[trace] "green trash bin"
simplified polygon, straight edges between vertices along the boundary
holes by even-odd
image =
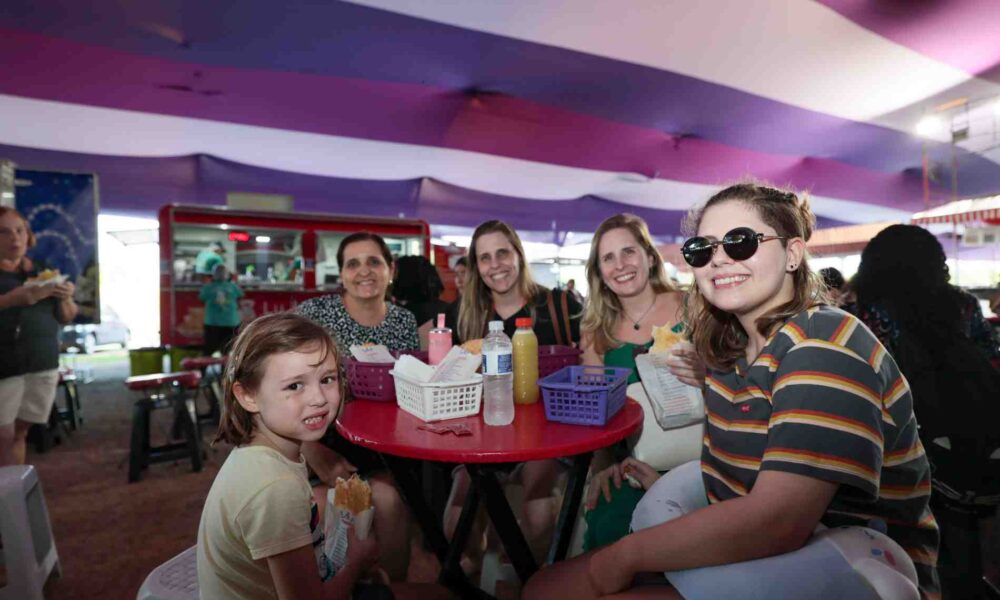
[[[131,376],[159,373],[163,371],[163,358],[167,351],[161,347],[147,347],[145,348],[133,349],[129,351],[130,370]]]
[[[183,359],[191,357],[199,357],[204,355],[202,346],[170,346],[168,352],[170,359],[170,371],[175,372],[183,370],[181,364]]]

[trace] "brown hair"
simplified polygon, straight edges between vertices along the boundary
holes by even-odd
[[[383,257],[387,265],[391,268],[394,262],[392,253],[385,241],[380,235],[369,232],[358,232],[345,237],[338,246],[336,257],[338,268],[342,269],[344,261],[344,254],[346,247],[353,243],[365,241],[372,241],[378,246]]]
[[[604,282],[601,277],[599,247],[602,236],[609,231],[621,228],[629,231],[650,258],[649,282],[656,295],[676,291],[666,274],[663,259],[654,244],[645,221],[637,215],[622,213],[610,217],[600,224],[593,237],[590,254],[586,266],[588,285],[591,293],[586,306],[581,326],[582,333],[590,337],[595,352],[600,355],[621,344],[613,335],[622,313],[621,303],[617,296]]]
[[[30,223],[24,215],[15,208],[6,206],[0,206],[0,218],[1,218],[8,214],[12,214],[21,219],[27,232],[27,248],[31,248],[35,247],[37,243],[37,239],[33,232],[32,232]]]
[[[458,335],[462,342],[483,337],[486,331],[488,318],[492,309],[493,303],[490,289],[483,280],[478,269],[477,243],[479,238],[490,233],[501,233],[506,237],[518,256],[519,273],[516,285],[521,297],[528,301],[534,298],[542,289],[532,278],[520,238],[508,224],[498,220],[491,220],[480,224],[474,231],[467,255],[469,268],[461,300],[458,324]]]
[[[213,442],[224,441],[237,446],[250,443],[255,427],[253,416],[240,405],[232,389],[237,382],[247,391],[254,392],[258,389],[265,372],[267,358],[275,354],[299,351],[305,348],[318,346],[323,349],[322,363],[332,354],[337,362],[341,399],[345,398],[345,381],[336,344],[327,331],[320,325],[300,315],[289,312],[267,314],[258,318],[243,328],[231,347],[225,370],[222,414],[217,434]]]
[[[740,202],[753,209],[762,221],[774,229],[777,235],[786,238],[801,238],[805,243],[811,236],[816,221],[806,197],[799,198],[792,192],[753,183],[740,183],[726,188],[714,195],[701,207],[691,212],[685,222],[685,232],[695,235],[706,210],[714,206],[733,201]],[[696,284],[687,296],[686,317],[691,333],[691,339],[699,355],[709,367],[718,370],[730,370],[740,356],[745,354],[748,337],[735,315],[717,308],[707,302]],[[807,262],[808,254],[805,250],[801,262],[792,273],[794,294],[791,300],[761,316],[756,323],[758,331],[766,337],[791,317],[810,307],[826,302],[825,287],[818,275],[811,271]],[[787,239],[781,239],[782,246],[787,246]]]

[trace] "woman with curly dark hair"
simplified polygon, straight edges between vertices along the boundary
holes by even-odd
[[[950,276],[943,248],[934,235],[921,227],[910,225],[892,225],[876,235],[865,248],[857,274],[853,280],[858,302],[851,308],[890,351],[910,383],[914,393],[915,411],[920,422],[925,444],[955,428],[970,432],[976,420],[987,426],[989,419],[969,419],[969,413],[950,400],[962,397],[969,403],[979,395],[973,390],[968,390],[960,396],[955,386],[970,386],[978,381],[997,377],[989,362],[1000,358],[997,341],[974,296],[949,283]],[[989,402],[981,410],[996,410],[997,402]]]
[[[434,320],[439,313],[446,313],[449,309],[449,304],[439,299],[444,289],[444,285],[437,270],[426,256],[401,256],[396,261],[396,271],[392,287],[394,298],[398,304],[413,313],[416,320],[421,349],[426,350],[428,346],[428,333],[433,326]]]
[[[1000,444],[1000,433],[996,425],[1000,420],[1000,373],[989,362],[1000,358],[997,342],[976,298],[950,283],[945,253],[935,236],[921,227],[895,224],[879,233],[865,249],[854,283],[858,302],[852,309],[892,353],[911,387],[915,412],[920,424],[920,436],[934,469],[932,507],[941,526],[940,574],[946,597],[978,597],[979,556],[974,552],[967,556],[967,549],[979,543],[975,538],[969,540],[965,515],[968,506],[977,505],[984,509],[996,504],[1000,489],[1000,462],[990,457]],[[951,510],[957,502],[958,512]]]

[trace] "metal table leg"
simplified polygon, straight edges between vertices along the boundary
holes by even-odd
[[[587,474],[592,457],[592,453],[584,453],[574,457],[562,503],[556,525],[555,534],[551,544],[546,561],[548,564],[565,559],[572,537],[586,481]]]
[[[381,454],[382,459],[392,474],[404,500],[410,508],[426,539],[442,566],[439,582],[448,587],[460,597],[487,600],[496,600],[470,582],[463,573],[458,562],[469,535],[478,505],[479,492],[470,488],[456,531],[456,534],[450,545],[444,534],[442,525],[423,496],[421,484],[413,474],[419,467],[411,461],[385,454]]]
[[[467,467],[472,477],[472,485],[478,488],[484,500],[491,520],[520,579],[524,582],[537,571],[537,565],[503,491],[496,477],[496,470],[493,466],[469,464]]]

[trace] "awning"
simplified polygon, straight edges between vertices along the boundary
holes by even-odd
[[[988,223],[995,223],[1000,221],[1000,195],[982,198],[958,200],[927,211],[920,212],[913,215],[910,223],[917,224],[948,223],[956,224],[980,221]]]
[[[822,256],[859,253],[875,235],[896,222],[889,221],[821,229],[815,231],[807,246],[811,256]]]

